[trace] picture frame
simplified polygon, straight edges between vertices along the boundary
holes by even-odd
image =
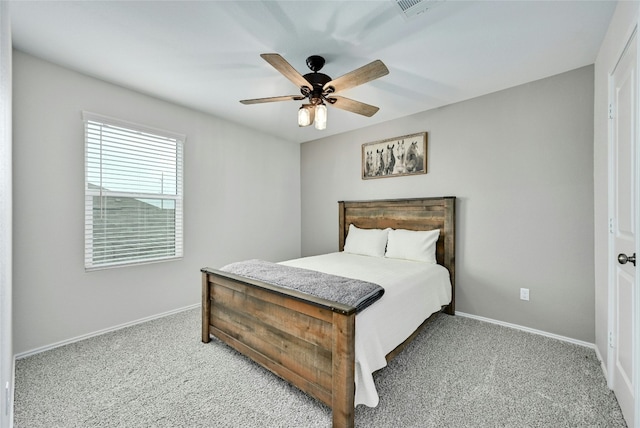
[[[369,143],[362,144],[362,164],[361,173],[362,179],[370,179],[423,174],[427,174],[427,132],[418,133],[402,136]]]

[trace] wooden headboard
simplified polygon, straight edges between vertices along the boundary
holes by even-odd
[[[429,230],[440,229],[440,234],[436,249],[437,262],[449,270],[452,287],[452,302],[446,310],[447,313],[454,314],[455,308],[455,196],[441,197],[358,201],[339,201],[339,251],[343,251],[349,225],[353,224],[357,227],[366,229],[377,228],[382,229],[386,228],[416,230]]]

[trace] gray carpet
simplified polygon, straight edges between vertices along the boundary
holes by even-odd
[[[16,361],[15,427],[83,427],[330,427],[331,418],[329,409],[217,341],[205,345],[200,342],[199,310],[191,310],[169,317],[86,340]],[[377,408],[356,407],[356,427],[625,427],[615,396],[607,387],[594,350],[467,318],[440,315],[390,365],[376,374],[375,379],[381,398]]]

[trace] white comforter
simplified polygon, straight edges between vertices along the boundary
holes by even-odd
[[[372,257],[340,252],[280,262],[283,264],[376,283],[384,288],[385,292],[381,299],[359,313],[356,318],[355,355],[355,405],[362,404],[372,407],[377,406],[379,399],[373,378],[373,372],[387,366],[385,356],[405,340],[432,314],[451,301],[451,284],[448,270],[441,265],[380,257]]]

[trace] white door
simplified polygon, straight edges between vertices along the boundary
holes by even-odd
[[[611,226],[612,238],[611,242],[612,290],[612,305],[611,330],[613,335],[610,339],[611,356],[610,363],[610,381],[623,413],[629,427],[635,427],[635,397],[634,372],[637,368],[634,357],[636,334],[634,326],[636,321],[636,269],[635,265],[637,214],[637,204],[636,171],[638,131],[637,41],[634,33],[614,70],[611,80],[611,176],[612,199],[611,204],[612,217]]]

